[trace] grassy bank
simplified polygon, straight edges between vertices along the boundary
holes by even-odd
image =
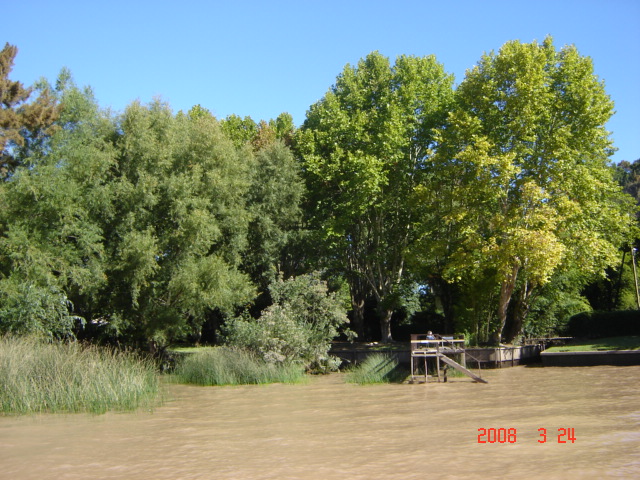
[[[3,337],[0,342],[0,414],[21,414],[45,412],[79,412],[102,413],[110,410],[127,411],[152,405],[155,401],[160,390],[154,364],[129,353],[70,343],[46,343],[36,339]]]
[[[371,384],[400,382],[405,379],[408,373],[401,368],[396,358],[392,355],[380,354],[374,354],[369,356],[361,363],[356,366],[347,374],[346,381],[351,383],[366,384]]]
[[[179,382],[205,386],[277,383],[297,383],[302,381],[305,377],[303,366],[292,364],[280,364],[268,363],[249,352],[243,350],[224,347],[210,347],[197,349],[183,356],[176,366],[174,379]]]
[[[612,337],[596,339],[580,340],[575,340],[565,345],[550,347],[545,351],[552,352],[592,351],[623,350],[640,350],[640,336],[620,336],[618,337]]]

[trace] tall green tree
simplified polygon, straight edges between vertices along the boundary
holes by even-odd
[[[251,189],[248,196],[248,205],[251,215],[248,231],[248,247],[244,255],[243,267],[251,276],[255,284],[264,291],[277,278],[278,274],[284,274],[287,278],[296,273],[286,255],[287,249],[299,237],[302,218],[301,204],[305,189],[300,167],[290,149],[281,140],[275,140],[256,153]]]
[[[301,203],[305,192],[305,187],[300,164],[294,156],[289,146],[295,132],[292,116],[283,112],[275,120],[255,122],[249,117],[241,118],[233,114],[220,122],[222,130],[245,155],[252,153],[254,157],[253,167],[250,173],[251,184],[248,195],[248,207],[251,217],[248,229],[248,247],[243,255],[242,269],[249,273],[254,284],[265,294],[278,274],[283,274],[285,278],[301,273],[297,262],[298,253],[296,249],[305,232],[301,229],[302,217]]]
[[[423,57],[400,56],[392,66],[389,59],[374,51],[355,66],[347,65],[332,87],[319,102],[311,106],[297,139],[297,147],[302,157],[309,190],[309,221],[318,233],[327,250],[327,257],[336,260],[334,267],[345,274],[350,286],[354,316],[353,328],[361,335],[363,331],[364,300],[369,295],[374,297],[377,304],[382,341],[392,341],[390,325],[404,271],[407,247],[413,240],[413,225],[418,219],[414,206],[414,189],[420,183],[434,138],[431,129],[441,125],[452,97],[452,79],[433,56]]]
[[[185,114],[173,115],[169,107],[159,102],[146,106],[135,103],[127,108],[119,122],[120,133],[115,142],[118,157],[111,182],[113,191],[113,215],[104,226],[109,262],[109,291],[105,291],[105,299],[112,316],[111,323],[125,334],[161,343],[190,334],[198,334],[205,320],[215,310],[228,311],[252,298],[253,289],[246,275],[239,271],[243,251],[246,246],[247,225],[250,217],[246,207],[253,158],[238,151],[222,132],[216,118],[199,108]]]
[[[20,153],[19,150],[28,150],[29,145],[40,141],[51,133],[51,127],[58,116],[58,107],[53,96],[46,89],[42,90],[37,98],[33,102],[28,102],[34,88],[25,88],[21,82],[9,80],[18,48],[7,43],[0,53],[0,179],[5,178],[11,174],[20,163],[19,156],[25,156],[25,152]]]
[[[107,285],[106,262],[101,218],[112,216],[110,191],[107,184],[111,169],[115,163],[115,151],[112,144],[115,128],[114,122],[98,108],[89,91],[81,91],[72,84],[67,73],[63,72],[55,89],[48,87],[64,107],[55,123],[55,133],[47,141],[47,150],[32,149],[12,171],[10,181],[0,182],[0,331],[19,333],[37,333],[56,336],[73,335],[90,312],[100,291]]]
[[[448,125],[437,132],[439,148],[430,165],[432,176],[423,193],[434,216],[440,219],[440,228],[426,241],[446,254],[442,271],[449,281],[490,276],[494,279],[497,290],[496,322],[492,330],[493,341],[511,341],[519,335],[531,304],[532,294],[560,270],[577,268],[586,275],[599,273],[618,260],[618,249],[625,239],[633,216],[633,208],[614,181],[608,158],[614,149],[605,125],[613,113],[613,103],[605,91],[603,82],[594,74],[591,59],[581,56],[573,45],[556,50],[550,37],[541,43],[507,42],[498,53],[485,54],[475,67],[468,72],[456,92],[456,107],[449,118]]]

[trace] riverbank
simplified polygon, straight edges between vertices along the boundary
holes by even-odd
[[[150,359],[140,357],[132,353],[71,342],[46,342],[36,338],[23,337],[17,338],[0,336],[0,415],[47,413],[71,413],[86,412],[97,414],[109,411],[130,411],[157,404],[159,393],[159,381],[155,365]]]
[[[621,366],[640,365],[640,336],[623,336],[597,339],[574,340],[566,345],[551,347],[540,354],[543,366],[584,366],[607,365]]]
[[[539,339],[535,344],[518,346],[504,345],[497,347],[465,347],[466,363],[471,366],[485,368],[502,368],[541,362],[545,366],[581,366],[604,365],[640,365],[640,336],[621,336],[596,339],[573,339],[565,337],[550,339]],[[400,364],[410,364],[410,342],[396,342],[389,344],[335,342],[329,354],[340,357],[346,365],[363,363],[371,354],[382,353],[395,356]]]
[[[466,363],[471,366],[485,368],[496,368],[509,367],[533,363],[540,361],[540,354],[543,349],[543,344],[512,346],[504,346],[487,348],[469,347],[465,348]],[[380,353],[395,356],[400,364],[410,364],[410,342],[394,342],[389,344],[373,343],[360,343],[334,342],[329,353],[341,359],[344,365],[358,364],[364,362],[369,356]]]

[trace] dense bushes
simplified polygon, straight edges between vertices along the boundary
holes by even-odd
[[[73,412],[103,413],[109,410],[131,410],[152,404],[157,397],[159,386],[154,364],[127,352],[113,351],[95,347],[85,347],[75,343],[46,343],[34,338],[0,337],[0,413]]]
[[[624,311],[602,312],[583,312],[570,318],[566,332],[568,336],[594,338],[605,337],[631,335],[640,335],[640,310],[626,310]]]
[[[328,353],[332,341],[339,333],[339,329],[347,323],[346,307],[337,295],[329,291],[326,283],[315,273],[284,280],[280,279],[271,284],[270,291],[274,303],[262,312],[261,316],[256,320],[248,317],[239,317],[228,321],[224,329],[225,341],[228,345],[247,349],[255,353],[268,363],[280,364],[295,363],[314,371],[335,369],[339,365],[337,360],[329,357]]]

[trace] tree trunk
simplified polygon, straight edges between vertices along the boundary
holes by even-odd
[[[389,343],[393,341],[391,333],[391,318],[394,310],[385,310],[387,309],[380,311],[380,316],[381,338],[381,342],[385,343]]]
[[[364,295],[356,295],[351,294],[352,318],[352,324],[351,329],[357,334],[357,338],[361,341],[365,339],[364,316],[365,299]]]
[[[351,329],[357,334],[357,338],[361,341],[366,340],[365,321],[365,306],[367,295],[366,283],[356,274],[352,274],[348,279],[349,288],[351,300],[352,314],[352,322]]]
[[[505,343],[512,343],[521,333],[525,319],[529,311],[530,305],[531,295],[533,291],[533,284],[529,282],[525,282],[523,288],[519,291],[512,309],[511,315],[507,319],[507,323],[505,329]]]
[[[493,333],[491,341],[495,346],[499,345],[502,339],[502,333],[507,320],[508,309],[515,286],[519,270],[519,266],[514,266],[511,273],[506,275],[501,285],[498,307],[498,317],[499,323],[497,328]]]

